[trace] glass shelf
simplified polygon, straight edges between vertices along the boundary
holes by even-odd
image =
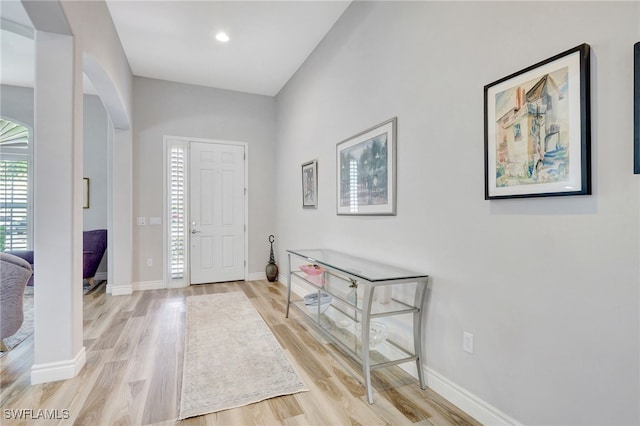
[[[300,257],[306,258],[310,263],[321,265],[341,271],[372,283],[383,281],[418,279],[428,278],[428,275],[418,273],[404,269],[390,266],[327,249],[297,249],[287,251]]]
[[[333,341],[355,358],[362,362],[362,350],[361,339],[358,332],[360,324],[347,314],[334,306],[330,305],[327,310],[319,315],[308,310],[303,301],[296,301],[291,303],[307,317],[315,323],[331,337]],[[416,359],[416,355],[409,352],[397,345],[387,338],[384,342],[382,342],[375,347],[369,349],[369,354],[371,361],[371,368],[374,369],[380,366],[384,366],[412,361]]]
[[[362,312],[362,290],[360,290],[360,296],[356,295],[355,300],[349,300],[349,294],[353,289],[349,286],[351,282],[327,271],[321,274],[315,275],[308,275],[302,271],[293,271],[292,275],[304,281],[319,290],[325,291],[341,301],[352,306],[359,311]],[[413,306],[396,299],[392,298],[385,303],[374,300],[371,306],[371,317],[373,318],[394,315],[399,315],[419,311],[419,308]],[[331,282],[326,276],[328,273],[342,282]],[[373,291],[381,291],[380,285]]]
[[[287,280],[287,297],[286,318],[291,305],[297,308],[331,340],[362,365],[368,403],[373,404],[371,377],[372,370],[415,360],[421,388],[426,389],[422,360],[422,326],[424,322],[424,308],[428,275],[418,273],[351,256],[331,250],[316,249],[312,250],[287,250],[288,259]],[[409,351],[397,345],[389,338],[374,347],[370,347],[370,340],[361,341],[368,332],[372,319],[405,314],[413,315],[413,352]],[[331,302],[324,313],[309,311],[303,301],[291,299],[293,284],[304,293],[325,292],[332,296]],[[319,274],[308,274],[301,269],[313,272],[321,270]]]

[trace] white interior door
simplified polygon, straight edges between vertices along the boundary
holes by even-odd
[[[244,146],[212,143],[190,142],[190,151],[190,282],[194,284],[240,280],[244,280],[245,250],[245,168],[245,157]]]

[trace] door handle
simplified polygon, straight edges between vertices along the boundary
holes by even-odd
[[[195,221],[192,222],[192,227],[191,234],[194,235],[201,232],[202,231],[199,231],[195,229],[197,224],[197,222]]]

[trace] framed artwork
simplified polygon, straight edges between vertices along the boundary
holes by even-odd
[[[396,127],[397,119],[395,117],[337,144],[337,215],[396,215]]]
[[[83,178],[83,208],[88,209],[90,206],[90,182],[89,178]]]
[[[640,174],[640,42],[637,42],[634,46],[634,174]]]
[[[583,44],[501,79],[484,87],[485,147],[485,199],[516,198],[591,194],[590,111],[590,46]]]
[[[317,208],[317,161],[315,160],[302,164],[302,190],[303,208]]]

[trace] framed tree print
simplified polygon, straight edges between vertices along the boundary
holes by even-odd
[[[396,119],[395,117],[337,144],[337,215],[396,215],[396,148]]]
[[[590,46],[583,44],[489,84],[484,89],[485,143],[485,199],[535,197],[569,195],[585,195],[591,193],[590,117]]]
[[[318,198],[317,189],[317,161],[314,160],[309,162],[302,164],[302,190],[303,208],[317,208],[317,202]]]

